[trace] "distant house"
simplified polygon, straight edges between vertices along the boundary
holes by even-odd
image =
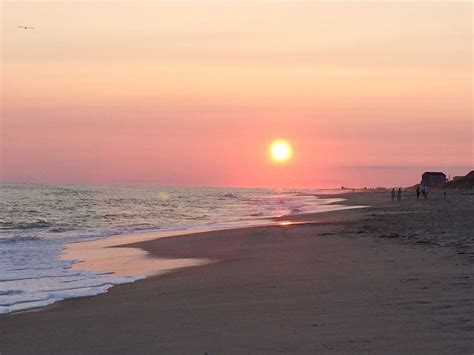
[[[426,172],[422,174],[422,178],[421,185],[425,185],[431,188],[442,188],[445,184],[447,180],[445,174],[441,172]]]
[[[474,171],[470,171],[466,176],[455,177],[452,181],[447,182],[446,186],[447,188],[466,189],[474,189]]]

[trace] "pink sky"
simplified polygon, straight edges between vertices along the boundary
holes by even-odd
[[[440,170],[452,175],[466,174],[473,166],[472,80],[472,14],[471,3],[405,3],[261,2],[250,2],[75,2],[4,2],[2,24],[2,63],[0,180],[14,182],[89,183],[148,183],[166,185],[196,185],[280,187],[399,186],[415,184],[424,170]],[[275,164],[268,157],[268,147],[271,141],[280,138],[288,140],[293,146],[293,159],[286,164]],[[18,25],[35,25],[35,30],[21,30]]]

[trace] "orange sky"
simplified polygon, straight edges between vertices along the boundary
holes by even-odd
[[[466,173],[473,165],[472,82],[472,7],[471,3],[383,2],[272,2],[255,0],[246,2],[158,2],[2,2],[2,103],[0,177],[1,181],[68,183],[152,183],[164,185],[197,185],[283,187],[389,186],[415,184],[421,171],[436,169],[455,175]],[[293,159],[285,164],[275,164],[268,158],[268,147],[272,140],[282,137],[293,144]],[[21,30],[18,25],[35,25],[35,30]]]

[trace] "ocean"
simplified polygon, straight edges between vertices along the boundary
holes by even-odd
[[[71,266],[79,261],[60,260],[61,253],[67,244],[93,240],[117,235],[159,231],[186,231],[199,228],[219,229],[270,223],[269,217],[322,211],[328,209],[327,203],[339,201],[329,196],[334,191],[263,189],[217,188],[173,188],[149,186],[52,185],[40,184],[0,184],[0,314],[26,310],[46,306],[63,299],[88,296],[104,293],[112,286],[138,280],[137,276],[119,276],[110,272],[100,272],[82,271]],[[315,193],[328,194],[327,198],[315,197]]]

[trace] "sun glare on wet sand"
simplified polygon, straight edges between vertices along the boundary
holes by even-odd
[[[283,140],[276,140],[272,142],[270,149],[270,154],[273,160],[276,162],[280,163],[285,162],[291,159],[292,154],[292,150],[291,146],[287,141]]]

